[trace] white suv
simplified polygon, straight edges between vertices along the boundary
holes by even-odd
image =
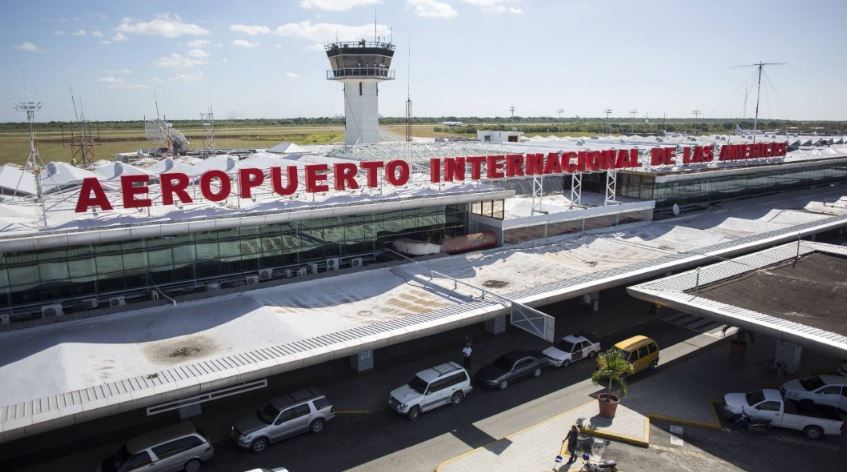
[[[469,377],[465,369],[455,362],[449,362],[419,372],[405,385],[391,391],[389,399],[389,406],[396,412],[407,416],[408,420],[415,421],[421,413],[447,404],[458,405],[472,389]]]

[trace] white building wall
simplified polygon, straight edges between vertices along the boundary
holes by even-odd
[[[379,143],[378,108],[378,81],[365,79],[344,80],[345,114],[345,144],[351,145],[356,144]]]

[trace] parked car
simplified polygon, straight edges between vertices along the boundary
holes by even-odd
[[[614,348],[624,353],[625,358],[633,365],[633,374],[648,368],[654,368],[658,365],[659,359],[659,349],[657,343],[651,338],[641,335],[637,335],[615,344]]]
[[[257,452],[263,451],[271,444],[280,440],[306,432],[319,433],[324,429],[326,423],[333,419],[335,415],[334,406],[319,389],[310,388],[275,398],[258,408],[253,414],[245,415],[237,420],[231,431],[231,436],[238,446]]]
[[[800,379],[791,380],[783,384],[780,390],[785,398],[798,402],[800,407],[804,410],[810,404],[826,405],[847,411],[847,377],[828,375],[816,375]]]
[[[522,378],[529,377],[539,377],[542,373],[542,369],[546,363],[546,358],[540,353],[528,351],[513,351],[499,357],[492,363],[482,368],[478,373],[478,379],[483,385],[493,388],[505,389],[512,383]]]
[[[287,469],[283,467],[279,467],[270,469],[266,468],[256,468],[245,471],[246,472],[288,472],[288,469]]]
[[[795,401],[785,399],[778,389],[764,389],[745,393],[730,393],[725,395],[722,408],[725,417],[732,417],[743,413],[753,419],[769,421],[771,426],[786,428],[801,431],[808,439],[819,439],[825,435],[841,434],[844,430],[845,425],[834,408],[814,405],[807,411],[800,412]]]
[[[148,433],[130,440],[116,452],[104,460],[98,468],[98,472],[125,472],[139,470],[161,472],[180,471],[195,472],[199,470],[202,463],[212,458],[214,454],[213,447],[205,437],[189,422],[184,422],[177,425]]]
[[[473,389],[467,371],[461,366],[455,362],[448,362],[416,373],[406,384],[391,391],[389,397],[389,406],[396,412],[407,416],[408,420],[415,421],[421,413],[449,404],[456,405],[460,404]]]
[[[574,362],[587,358],[594,358],[596,354],[601,351],[601,346],[599,342],[595,341],[595,337],[587,333],[581,333],[577,335],[568,335],[563,337],[555,344],[545,349],[542,353],[545,357],[549,365],[556,367],[567,367]]]

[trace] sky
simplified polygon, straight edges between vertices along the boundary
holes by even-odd
[[[601,116],[607,107],[615,117],[691,117],[695,109],[708,118],[752,116],[755,101],[754,68],[733,67],[760,61],[788,63],[764,69],[760,118],[847,120],[847,63],[844,59],[846,4],[843,0],[702,1],[644,0],[245,0],[237,1],[3,0],[0,18],[0,122],[25,120],[12,105],[27,98],[42,102],[37,121],[74,119],[71,91],[82,103],[86,117],[92,121],[135,120],[156,115],[155,96],[161,112],[170,119],[196,119],[211,106],[217,118],[283,118],[343,115],[342,84],[325,80],[328,63],[321,44],[337,40],[373,39],[375,14],[377,35],[397,44],[393,65],[397,79],[380,86],[380,114],[403,117],[408,89],[416,116],[509,116],[512,105],[516,116]]]

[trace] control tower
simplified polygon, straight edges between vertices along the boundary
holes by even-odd
[[[327,79],[342,81],[344,86],[345,114],[345,144],[377,143],[379,139],[378,110],[378,85],[381,81],[394,79],[394,71],[389,71],[395,48],[391,42],[370,42],[362,40],[357,42],[337,42],[324,46],[332,69],[327,71]]]

